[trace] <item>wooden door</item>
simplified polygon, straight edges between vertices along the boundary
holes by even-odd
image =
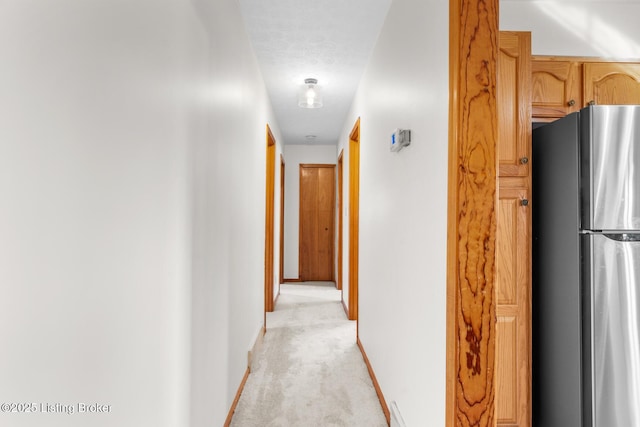
[[[640,104],[640,63],[622,63],[599,62],[595,63],[586,63],[583,65],[584,81],[584,101],[587,103],[593,103],[601,105],[611,105]]]
[[[300,264],[299,268],[301,281],[334,281],[334,275],[335,185],[335,165],[304,165],[300,166],[300,229],[299,256]]]

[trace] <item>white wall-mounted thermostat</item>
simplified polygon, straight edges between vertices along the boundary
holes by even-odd
[[[404,147],[410,145],[411,141],[411,130],[405,129],[395,129],[391,136],[390,151],[395,152],[400,151]]]

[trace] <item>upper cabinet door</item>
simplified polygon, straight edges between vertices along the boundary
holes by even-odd
[[[640,104],[640,63],[600,62],[595,62],[591,63],[584,63],[583,67],[584,79],[584,102],[587,104],[591,103],[599,105],[615,105]]]
[[[531,41],[529,32],[500,32],[497,78],[498,142],[498,148],[499,176],[529,176],[531,126],[531,107],[530,99],[531,77]]]
[[[553,119],[562,117],[580,109],[582,105],[581,97],[582,87],[580,65],[577,61],[563,60],[551,60],[547,58],[534,58],[531,63],[532,71],[531,77],[532,81],[531,93],[532,99],[532,116],[540,121],[547,121],[544,119]]]

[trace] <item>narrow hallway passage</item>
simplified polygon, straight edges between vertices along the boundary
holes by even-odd
[[[362,356],[356,344],[356,322],[347,320],[340,299],[340,293],[331,282],[308,282],[300,284],[281,286],[281,293],[273,313],[267,313],[267,332],[243,391],[231,423],[232,427],[293,427],[300,426],[331,427],[335,426],[362,427],[388,426]]]

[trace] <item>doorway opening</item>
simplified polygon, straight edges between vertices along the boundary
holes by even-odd
[[[280,156],[280,209],[279,246],[279,263],[278,286],[278,296],[280,293],[280,286],[284,280],[284,227],[285,189],[285,162],[282,153]]]
[[[338,183],[337,187],[338,191],[338,203],[337,214],[338,220],[337,253],[337,272],[336,285],[337,289],[342,291],[343,279],[343,218],[344,214],[343,183],[343,158],[344,150],[341,150],[337,161],[338,168],[337,173]]]

